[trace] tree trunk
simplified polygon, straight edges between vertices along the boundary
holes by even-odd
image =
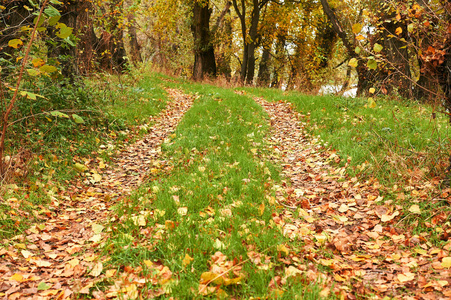
[[[142,62],[141,52],[141,47],[138,42],[136,26],[135,28],[135,22],[133,14],[130,13],[127,17],[128,22],[128,26],[127,28],[128,32],[127,36],[130,49],[130,59],[135,66],[137,66],[137,64]]]
[[[19,38],[23,33],[19,30],[21,26],[33,25],[31,24],[35,16],[30,13],[24,6],[29,5],[29,1],[9,1],[7,4],[4,0],[1,4],[6,7],[0,14],[0,58],[7,60],[11,60],[11,56],[16,50],[8,46],[8,43],[10,40]],[[0,74],[1,77],[5,76],[9,74],[9,68],[4,68]]]
[[[233,50],[232,51],[233,39],[233,33],[232,22],[229,17],[224,22],[224,33],[221,37],[221,43],[217,45],[216,51],[215,51],[217,58],[217,73],[224,76],[228,79],[230,79],[232,75],[231,62],[231,57]],[[218,21],[216,28],[220,28],[219,27]]]
[[[323,10],[328,17],[334,30],[339,37],[341,39],[349,57],[359,59],[359,56],[355,52],[355,42],[350,40],[345,32],[341,23],[338,19],[335,13],[331,8],[327,0],[321,0]],[[371,79],[374,75],[360,60],[356,70],[358,78],[357,94],[361,95],[368,91],[369,87],[372,87]]]
[[[105,22],[106,26],[101,34],[96,50],[99,58],[100,69],[114,73],[119,73],[123,71],[126,65],[126,53],[123,40],[123,27],[119,23],[119,18],[122,12],[122,0],[112,0],[109,5],[108,10],[106,15],[107,21]]]
[[[382,52],[385,56],[389,64],[378,75],[380,82],[387,81],[388,83],[387,89],[392,90],[393,88],[397,88],[399,94],[406,98],[412,98],[412,83],[408,49],[406,40],[410,39],[409,37],[406,20],[400,20],[397,22],[393,22],[396,15],[396,9],[403,9],[399,7],[391,7],[382,2],[379,10],[381,14],[379,18],[381,24],[380,27],[380,33],[376,37],[377,42],[383,46]],[[396,33],[396,32],[398,28],[402,28],[402,34]]]
[[[193,6],[193,22],[191,29],[194,39],[194,54],[195,58],[193,70],[193,80],[201,80],[206,76],[216,76],[216,65],[214,52],[214,48],[211,42],[210,33],[210,23],[211,11],[209,7],[209,3],[203,4],[196,1]]]
[[[270,82],[270,73],[269,69],[270,59],[271,58],[270,53],[270,49],[264,47],[263,51],[259,66],[259,71],[258,76],[257,85],[263,87],[268,87]]]
[[[239,18],[241,26],[242,37],[243,43],[243,53],[241,65],[240,78],[241,82],[245,83],[244,82],[246,78],[247,72],[248,61],[248,57],[247,36],[246,15],[246,9],[245,0],[241,0],[241,11],[239,8],[237,2],[237,0],[233,0],[232,3],[237,14]]]
[[[74,82],[76,78],[81,74],[78,68],[78,64],[75,63],[77,55],[77,50],[76,46],[69,45],[57,36],[58,29],[49,27],[47,31],[52,41],[47,43],[48,49],[48,56],[57,60],[61,65],[62,71],[62,75],[71,82]],[[68,1],[59,7],[61,14],[60,22],[73,29],[73,34],[76,34],[78,30],[77,21],[79,10],[79,1],[77,0]]]
[[[255,51],[257,43],[258,30],[258,26],[260,17],[260,4],[258,0],[253,0],[253,8],[251,22],[251,26],[249,30],[249,37],[250,39],[247,45],[248,49],[247,53],[248,57],[247,66],[247,74],[245,78],[247,84],[252,84],[254,79],[255,69]]]
[[[90,73],[94,67],[94,63],[96,59],[96,49],[99,43],[97,36],[95,34],[93,21],[94,17],[93,12],[94,10],[91,1],[84,1],[79,4],[77,23],[77,32],[75,33],[78,39],[77,46],[77,56],[76,63],[78,67],[79,71],[81,75],[86,75]]]

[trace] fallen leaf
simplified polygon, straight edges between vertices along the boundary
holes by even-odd
[[[50,287],[51,289],[51,285],[48,285],[48,284],[44,282],[40,282],[37,288],[40,291],[44,291],[49,289]]]
[[[50,262],[43,260],[34,260],[33,263],[37,265],[39,267],[50,267],[52,264]]]
[[[103,269],[103,265],[102,262],[98,262],[94,267],[89,274],[90,275],[94,277],[98,277],[101,273]]]
[[[397,216],[400,214],[398,213],[400,212],[396,211],[391,215],[386,214],[382,215],[381,220],[383,222],[388,222],[392,220]]]
[[[182,266],[185,267],[191,263],[194,259],[187,254],[185,254],[185,256],[183,260],[182,261]]]
[[[19,273],[16,273],[10,277],[10,280],[13,281],[20,282],[18,283],[22,282],[23,278],[23,275]]]
[[[451,268],[451,257],[445,257],[442,259],[442,263],[441,264],[443,268]]]
[[[416,214],[421,214],[421,211],[419,206],[417,205],[412,205],[409,209],[410,212]]]
[[[25,250],[22,250],[21,253],[24,257],[26,259],[34,255],[33,254],[33,253],[29,251]]]
[[[177,211],[179,215],[183,216],[187,215],[188,207],[179,207]]]
[[[408,272],[406,273],[399,274],[398,273],[397,278],[401,283],[404,283],[415,279],[415,274],[413,273]]]
[[[97,224],[93,223],[95,224],[92,224],[92,230],[94,233],[95,234],[100,234],[103,230],[105,227],[101,225]]]

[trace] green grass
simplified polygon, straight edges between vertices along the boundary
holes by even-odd
[[[172,86],[182,88],[187,92],[198,96],[193,107],[187,112],[170,141],[163,145],[165,159],[171,159],[172,171],[155,175],[126,201],[118,204],[114,211],[117,215],[111,225],[112,234],[105,247],[105,255],[111,258],[109,262],[115,268],[143,266],[146,259],[166,265],[174,273],[170,296],[178,298],[218,298],[217,292],[205,297],[197,294],[202,273],[209,271],[212,255],[219,251],[227,256],[227,260],[241,262],[243,278],[236,284],[221,287],[228,295],[240,298],[259,297],[271,297],[273,291],[267,286],[275,276],[284,276],[284,264],[276,259],[280,254],[276,247],[288,242],[273,221],[271,214],[275,210],[268,201],[268,196],[273,194],[271,188],[279,179],[279,168],[264,160],[265,147],[263,138],[268,134],[267,119],[260,106],[248,97],[237,95],[232,91],[207,85],[166,83]],[[313,284],[308,285],[302,280],[294,280],[281,288],[285,291],[280,299],[293,299],[297,296],[303,299],[318,299],[319,287]],[[261,270],[248,260],[248,252],[252,250],[268,256],[272,265],[268,270]],[[187,254],[194,260],[188,264],[182,263]],[[140,217],[145,219],[145,227],[135,223]]]
[[[13,171],[23,173],[23,176],[17,176],[12,184],[2,186],[2,201],[0,205],[0,239],[20,234],[34,222],[40,222],[40,218],[45,219],[51,198],[64,190],[67,183],[78,175],[73,166],[76,163],[84,164],[92,159],[102,159],[107,161],[117,148],[132,141],[147,131],[150,116],[155,115],[165,107],[167,99],[166,93],[160,85],[161,79],[148,77],[136,82],[132,77],[122,76],[120,84],[118,78],[106,78],[102,80],[90,81],[81,86],[53,88],[45,90],[46,99],[41,102],[19,101],[18,109],[12,119],[13,121],[25,116],[21,121],[14,123],[10,130],[8,146],[8,155],[22,154],[21,159],[28,159],[27,164]],[[27,115],[27,111],[50,111],[67,109],[77,110],[77,114],[84,118],[85,124],[76,124],[72,118],[56,118],[47,114],[40,114],[33,117]],[[111,147],[104,150],[102,145]]]

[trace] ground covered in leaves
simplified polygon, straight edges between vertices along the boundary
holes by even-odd
[[[109,216],[111,205],[125,197],[143,181],[147,175],[153,171],[153,166],[148,163],[159,156],[161,151],[160,146],[173,131],[184,114],[191,107],[192,99],[175,90],[167,90],[173,99],[159,116],[149,121],[153,124],[150,133],[118,154],[110,167],[102,160],[88,161],[75,167],[86,173],[78,181],[74,181],[66,193],[55,195],[47,214],[47,220],[32,227],[22,236],[18,236],[9,241],[3,241],[10,245],[0,249],[0,295],[9,299],[56,299],[77,298],[90,294],[95,283],[115,274],[115,270],[103,270],[103,264],[99,256],[99,246],[104,240],[104,224]],[[159,168],[166,168],[163,161]]]
[[[401,216],[402,207],[396,207],[379,195],[379,183],[375,180],[361,181],[357,178],[347,178],[345,167],[339,168],[332,166],[340,160],[335,151],[327,150],[314,138],[305,133],[306,117],[293,111],[289,103],[269,103],[260,97],[256,99],[270,115],[273,128],[270,140],[275,150],[274,159],[282,164],[286,182],[278,192],[276,200],[285,207],[285,211],[274,215],[274,220],[291,239],[301,239],[305,244],[301,253],[301,257],[324,266],[331,276],[327,277],[327,281],[334,282],[350,299],[372,295],[395,297],[406,299],[445,299],[451,297],[451,242],[440,248],[429,243],[426,235],[415,235],[398,226]],[[420,190],[410,187],[407,191],[423,195],[423,201],[427,199],[428,192],[435,188],[428,184]],[[447,219],[447,215],[437,214],[429,220],[438,228],[441,223]],[[413,203],[408,210],[411,214],[421,214],[420,207]],[[449,191],[444,191],[439,197],[449,197]]]
[[[403,193],[414,198],[409,207],[400,207],[387,197],[377,180],[349,177],[338,153],[327,148],[319,139],[308,134],[309,116],[295,112],[290,104],[251,97],[242,91],[232,91],[206,86],[183,85],[184,92],[178,89],[166,89],[172,100],[161,114],[153,120],[148,134],[119,153],[110,166],[100,159],[75,166],[83,173],[65,192],[55,195],[44,221],[30,228],[25,234],[3,242],[7,246],[0,249],[0,295],[8,299],[56,299],[79,298],[111,299],[192,298],[271,299],[357,299],[393,297],[403,299],[447,299],[451,297],[451,243],[447,242],[447,214],[437,213],[426,220],[431,231],[442,233],[442,241],[431,241],[428,232],[416,234],[401,222],[421,214],[420,201],[449,201],[450,190],[438,191],[433,183],[419,182],[404,187]]]

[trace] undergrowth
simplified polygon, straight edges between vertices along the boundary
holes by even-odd
[[[165,107],[167,98],[164,90],[159,85],[159,80],[148,78],[137,81],[130,75],[120,77],[110,76],[89,79],[84,82],[71,83],[55,81],[51,78],[42,78],[37,81],[25,80],[23,89],[38,93],[43,97],[36,100],[21,98],[14,112],[7,142],[7,160],[12,162],[6,178],[2,183],[0,213],[0,237],[8,237],[20,233],[33,222],[37,222],[49,214],[48,205],[54,196],[64,190],[69,181],[77,176],[77,169],[73,166],[78,163],[83,164],[93,158],[100,157],[107,161],[114,152],[124,144],[131,142],[148,130],[149,117],[156,114]],[[72,115],[78,115],[84,122],[76,122]],[[57,111],[63,114],[50,114]]]

